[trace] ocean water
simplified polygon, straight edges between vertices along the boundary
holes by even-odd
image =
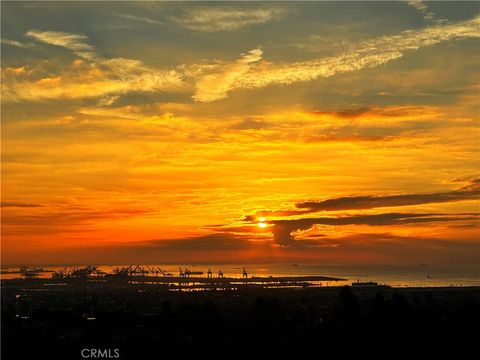
[[[382,264],[349,265],[341,264],[297,264],[286,263],[282,264],[246,264],[245,268],[249,277],[254,276],[291,276],[314,275],[334,277],[344,279],[340,282],[323,282],[322,286],[335,286],[352,283],[358,281],[372,281],[396,287],[427,287],[450,286],[480,286],[480,265],[476,264],[420,264],[416,265]],[[210,268],[215,278],[221,269],[225,277],[242,277],[243,265],[233,264],[157,264],[148,266],[154,270],[162,269],[165,273],[171,273],[175,276],[179,276],[179,268],[187,268],[192,271],[204,272],[203,276],[207,276],[207,272]],[[19,273],[19,267],[2,267],[1,279],[9,279],[22,277]],[[63,266],[46,266],[41,267],[46,271],[39,273],[39,278],[51,278],[52,272],[61,270]],[[108,273],[116,269],[127,265],[100,265],[98,269]]]

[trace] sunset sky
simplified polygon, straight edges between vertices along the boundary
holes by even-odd
[[[182,3],[134,2],[2,3],[2,88],[2,258],[3,264],[269,262],[348,263],[479,263],[480,163],[479,113],[480,109],[480,2],[396,2],[322,2]]]

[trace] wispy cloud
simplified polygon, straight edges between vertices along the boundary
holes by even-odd
[[[3,44],[16,47],[27,49],[35,48],[35,44],[31,43],[24,43],[14,40],[5,39],[1,39],[0,41],[2,45]]]
[[[126,219],[141,216],[151,211],[150,209],[136,208],[120,208],[104,210],[98,209],[92,209],[85,207],[75,206],[53,209],[50,207],[41,205],[24,203],[2,203],[2,207],[13,208],[33,208],[26,212],[11,212],[2,214],[2,233],[15,234],[48,234],[68,232],[84,232],[90,226],[96,222],[105,220]]]
[[[261,24],[282,18],[286,13],[285,9],[279,8],[236,9],[232,8],[202,8],[194,9],[184,10],[184,14],[176,17],[172,17],[173,21],[181,26],[194,31],[206,32],[225,31],[231,31],[253,25]]]
[[[423,15],[423,19],[429,22],[436,22],[440,23],[446,21],[445,19],[437,18],[434,12],[430,10],[423,0],[407,0],[407,4],[415,8],[416,9]]]
[[[26,35],[46,44],[63,47],[67,49],[71,50],[76,54],[82,58],[91,59],[95,57],[94,51],[94,47],[86,42],[87,37],[83,35],[67,33],[63,32],[51,31],[41,31],[31,30],[26,33]]]
[[[260,211],[253,215],[246,216],[245,221],[254,221],[259,217],[269,216],[273,217],[296,216],[326,211],[357,210],[364,210],[387,207],[400,207],[429,204],[454,202],[476,200],[480,198],[480,178],[470,178],[468,179],[456,179],[455,182],[462,182],[466,184],[459,189],[445,192],[412,194],[382,195],[347,196],[334,198],[318,201],[302,201],[295,204],[296,209],[274,210],[268,210]]]
[[[290,245],[295,239],[293,233],[297,231],[306,230],[311,228],[315,225],[343,226],[350,225],[385,226],[401,226],[410,224],[431,223],[439,223],[462,221],[478,221],[479,214],[424,214],[402,213],[384,213],[382,214],[342,216],[336,217],[304,218],[300,219],[276,220],[269,223],[273,224],[272,231],[276,243],[280,245]]]
[[[139,62],[118,58],[104,60],[92,63],[75,63],[68,69],[58,74],[36,80],[26,77],[21,74],[3,73],[3,101],[10,102],[35,101],[70,99],[98,98],[100,104],[107,105],[113,101],[115,96],[135,92],[156,92],[167,91],[171,92],[182,91],[184,87],[182,75],[174,71],[165,71],[152,69]]]
[[[130,21],[141,24],[156,25],[161,25],[165,24],[165,22],[160,20],[154,19],[148,17],[142,16],[137,16],[129,14],[117,14],[118,17],[125,20]]]
[[[416,50],[423,47],[435,45],[448,40],[480,37],[480,16],[470,20],[446,25],[438,25],[417,30],[408,30],[395,35],[389,35],[366,41],[354,48],[340,55],[312,60],[283,64],[263,61],[251,65],[246,73],[235,77],[237,79],[226,89],[226,82],[221,82],[217,85],[210,82],[205,82],[209,87],[208,91],[217,95],[203,98],[195,97],[196,101],[211,101],[225,98],[229,91],[236,89],[249,89],[265,87],[271,85],[286,85],[298,82],[311,81],[323,77],[330,77],[334,75],[378,66],[403,56],[406,51]],[[235,75],[236,71],[229,63],[221,73],[224,78],[231,78],[228,74],[231,70]],[[203,77],[197,83],[197,93],[202,91]],[[203,76],[209,78],[210,73]],[[216,85],[220,90],[215,89]],[[220,71],[215,67],[215,71]]]
[[[173,91],[193,89],[194,93],[193,98],[196,102],[210,102],[226,98],[230,92],[236,89],[249,89],[260,88],[272,85],[286,85],[298,82],[312,81],[316,79],[378,66],[403,56],[405,52],[455,39],[475,38],[480,37],[480,16],[470,20],[446,25],[440,24],[422,29],[405,31],[396,35],[389,35],[363,42],[356,47],[340,55],[292,63],[275,63],[263,60],[263,51],[259,48],[251,50],[234,61],[218,61],[208,64],[179,65],[175,68],[167,69],[153,69],[136,60],[121,58],[106,59],[96,54],[94,46],[88,43],[85,35],[51,31],[29,31],[27,35],[43,43],[62,47],[71,51],[85,61],[84,65],[78,66],[81,62],[65,72],[46,78],[32,80],[20,77],[4,78],[3,98],[7,101],[18,101],[63,98],[105,97],[140,91],[144,92]],[[84,87],[88,81],[90,86]]]
[[[144,65],[141,61],[123,58],[105,58],[98,55],[95,51],[95,47],[87,42],[87,37],[83,35],[50,31],[28,31],[27,35],[43,43],[62,47],[71,51],[82,59],[75,60],[69,68],[54,75],[47,77],[31,79],[23,73],[6,73],[2,74],[3,85],[2,89],[3,100],[15,102],[22,101],[33,101],[65,98],[69,99],[94,98],[99,97],[100,104],[106,105],[116,95],[139,91],[148,92],[153,92],[169,90],[174,91],[184,88],[183,74],[171,69],[157,70]]]
[[[36,204],[32,203],[18,202],[1,202],[0,205],[0,207],[11,207],[30,208],[43,207],[43,205]]]
[[[232,63],[225,65],[220,64],[216,67],[216,71],[202,77],[196,84],[196,92],[193,97],[195,101],[202,102],[208,102],[217,100],[226,97],[229,90],[238,78],[242,77],[244,75],[249,71],[252,64],[261,60],[263,52],[261,49],[255,49],[250,51],[246,54],[242,54],[240,59]]]
[[[478,199],[480,196],[480,188],[463,190],[439,193],[421,194],[412,194],[381,196],[360,196],[344,197],[325,200],[320,202],[312,201],[301,202],[296,204],[297,207],[303,209],[308,213],[322,211],[333,211],[359,209],[370,209],[382,207],[387,207],[408,206],[415,205],[461,201]]]

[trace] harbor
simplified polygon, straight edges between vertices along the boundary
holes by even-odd
[[[207,271],[192,270],[188,268],[179,268],[177,273],[168,272],[157,266],[141,265],[132,265],[115,268],[108,273],[95,264],[82,267],[72,266],[66,266],[56,271],[50,271],[47,277],[39,276],[44,270],[40,268],[33,269],[23,268],[19,273],[20,277],[1,280],[5,282],[23,284],[36,287],[69,286],[87,285],[92,286],[140,286],[173,291],[228,290],[238,290],[246,288],[300,288],[342,285],[348,280],[342,278],[316,275],[290,276],[271,275],[263,276],[250,276],[245,267],[242,268],[242,272],[236,276],[232,275],[227,276],[220,270],[213,272],[209,267]]]

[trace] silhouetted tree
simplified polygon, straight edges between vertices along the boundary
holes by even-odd
[[[340,301],[337,312],[339,317],[344,324],[344,325],[351,326],[357,318],[359,313],[358,303],[356,297],[349,286],[344,286],[340,292]]]

